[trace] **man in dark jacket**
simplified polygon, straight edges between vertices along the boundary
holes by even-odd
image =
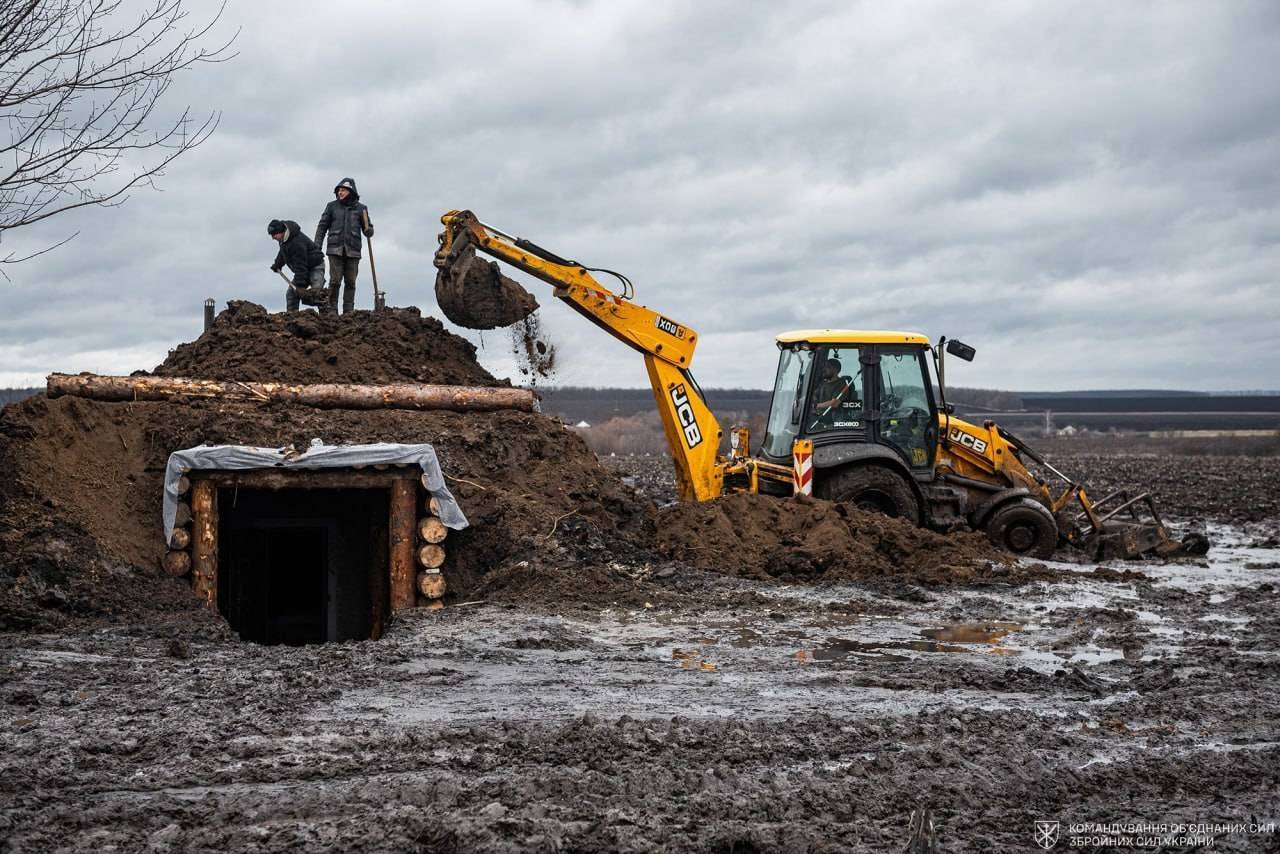
[[[339,288],[345,282],[343,293],[343,315],[354,309],[355,285],[362,246],[361,234],[371,237],[374,232],[366,206],[359,201],[359,194],[353,179],[346,176],[334,188],[335,200],[327,204],[319,220],[315,234],[315,243],[322,243],[327,235],[326,253],[329,259],[330,279],[330,310],[336,313]]]
[[[267,229],[270,236],[280,244],[276,258],[270,269],[278,273],[286,264],[293,274],[292,286],[286,291],[286,311],[299,311],[301,298],[300,290],[306,291],[308,297],[324,295],[324,255],[317,244],[300,231],[300,226],[295,222],[275,219],[270,222]],[[330,302],[326,297],[321,310],[333,311]],[[308,304],[314,304],[314,299],[308,299]]]

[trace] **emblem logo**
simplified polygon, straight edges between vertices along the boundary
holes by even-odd
[[[961,431],[953,427],[949,434],[950,441],[971,449],[980,454],[985,452],[987,448],[986,442],[970,434]]]
[[[1035,823],[1035,833],[1034,840],[1038,847],[1045,850],[1049,850],[1055,846],[1059,839],[1059,834],[1060,830],[1059,821],[1043,821],[1037,820]]]
[[[657,328],[676,338],[681,339],[685,338],[685,329],[678,324],[662,316],[657,316],[655,320],[655,324]]]
[[[703,438],[694,414],[684,385],[680,384],[673,387],[669,393],[676,410],[677,417],[681,426],[686,444],[691,449],[701,443]]]

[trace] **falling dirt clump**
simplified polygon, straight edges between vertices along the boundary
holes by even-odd
[[[988,580],[1015,583],[1058,576],[1040,565],[1019,566],[980,534],[940,534],[919,528],[907,521],[863,512],[849,505],[804,498],[785,500],[759,495],[737,494],[698,504],[672,506],[659,511],[656,527],[657,548],[669,557],[701,568],[747,578],[835,582],[858,581],[888,576],[929,587]]]
[[[540,379],[548,379],[554,376],[557,363],[557,353],[555,345],[551,343],[544,333],[537,314],[532,314],[510,327],[512,348],[518,370],[534,384]]]
[[[475,345],[447,331],[437,318],[422,317],[417,308],[394,308],[381,312],[356,312],[339,317],[320,315],[314,312],[270,313],[255,303],[231,300],[210,329],[194,341],[179,346],[153,371],[156,375],[226,380],[302,383],[420,383],[481,386],[505,385],[477,363]]]

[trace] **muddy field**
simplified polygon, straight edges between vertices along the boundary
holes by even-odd
[[[1163,849],[1278,850],[1280,810],[1280,608],[1280,458],[1055,453],[1052,461],[1103,490],[1123,484],[1151,487],[1177,530],[1205,530],[1215,543],[1207,559],[1101,565],[1061,552],[1062,562],[1015,562],[975,534],[940,535],[829,503],[737,495],[693,508],[672,507],[671,465],[664,458],[594,460],[577,433],[543,414],[312,410],[244,401],[115,403],[38,396],[0,411],[0,851],[1036,851],[1036,822],[1059,822],[1058,848],[1162,842],[1148,834],[1106,837],[1087,825],[1169,825]],[[210,441],[300,447],[316,437],[327,443],[431,441],[472,526],[449,540],[447,607],[403,613],[381,640],[296,648],[243,643],[192,595],[187,581],[161,573],[160,474],[169,451]],[[327,319],[233,302],[199,340],[178,346],[154,373],[227,379],[497,384],[465,342],[413,308]]]
[[[574,597],[572,582],[547,567],[511,567],[468,602],[403,618],[382,641],[305,648],[262,647],[234,642],[215,619],[182,619],[53,634],[4,634],[0,836],[6,850],[519,851],[907,851],[912,812],[928,810],[938,851],[1035,850],[1035,821],[1059,821],[1062,850],[1079,822],[1205,825],[1215,851],[1276,851],[1280,816],[1280,655],[1280,527],[1275,516],[1246,520],[1217,503],[1197,507],[1216,545],[1206,561],[1118,566],[1144,577],[1105,581],[1078,565],[1049,566],[1064,575],[1021,583],[987,577],[959,587],[929,588],[890,579],[818,585],[735,578],[674,563],[647,564],[603,554],[579,571],[592,596]],[[623,476],[661,496],[664,462],[629,462]],[[1201,475],[1226,475],[1231,463],[1203,459]],[[1263,459],[1257,481],[1275,483],[1276,460]]]

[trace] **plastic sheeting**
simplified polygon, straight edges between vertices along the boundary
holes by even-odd
[[[414,464],[420,466],[422,484],[437,501],[441,520],[446,527],[457,530],[467,527],[468,522],[446,485],[436,454],[431,444],[401,444],[385,443],[335,446],[323,445],[316,440],[300,455],[292,449],[275,449],[233,445],[203,446],[172,452],[168,459],[164,483],[163,522],[166,542],[171,541],[179,501],[178,480],[190,471],[221,470],[346,468],[379,464]]]

